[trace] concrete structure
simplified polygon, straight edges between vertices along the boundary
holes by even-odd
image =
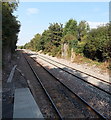
[[[13,119],[14,118],[43,118],[43,117],[42,113],[41,113],[39,108],[34,99],[29,89],[30,88],[19,88],[15,90],[14,105]]]
[[[8,79],[7,82],[8,83],[12,82],[12,81],[16,67],[18,66],[16,65],[15,64],[11,71]]]

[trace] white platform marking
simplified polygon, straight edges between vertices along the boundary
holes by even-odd
[[[18,66],[16,65],[15,64],[11,71],[7,81],[7,83],[11,82],[15,71],[15,68]]]

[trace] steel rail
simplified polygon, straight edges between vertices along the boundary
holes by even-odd
[[[111,93],[107,91],[106,90],[101,88],[98,86],[94,85],[94,84],[89,82],[78,76],[73,74],[73,73],[70,72],[61,68],[54,64],[48,61],[43,58],[42,58],[39,56],[38,55],[39,58],[44,60],[45,61],[53,65],[66,72],[74,76],[87,83],[95,87],[108,94],[111,95]],[[97,78],[96,77],[96,79],[97,79]]]
[[[93,111],[102,119],[100,120],[109,120],[107,118],[100,113],[94,108],[87,103],[84,99],[75,93],[66,85],[57,78],[50,72],[44,67],[34,59],[31,57],[30,58],[36,62],[38,64],[45,70],[48,72],[46,73],[48,73],[53,77],[59,82],[72,93],[78,98],[85,104]]]
[[[65,67],[69,68],[73,70],[76,70],[77,71],[85,74],[92,77],[97,79],[103,82],[107,83],[111,85],[111,82],[106,81],[102,79],[92,75],[82,71],[74,68],[66,65],[62,63],[56,61],[48,58],[42,55],[37,54],[35,55],[41,56],[52,61],[64,66],[67,66]]]
[[[36,78],[39,82],[45,93],[53,106],[56,112],[61,120],[64,120],[58,109],[52,99],[47,91],[42,83],[40,79],[33,68],[29,62],[26,58],[24,54],[24,57],[30,67]]]

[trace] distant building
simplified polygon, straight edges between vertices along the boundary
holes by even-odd
[[[111,22],[111,0],[109,3],[109,22]]]

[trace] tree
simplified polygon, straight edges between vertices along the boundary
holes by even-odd
[[[62,38],[61,43],[64,44],[65,43],[69,45],[70,48],[74,48],[77,47],[77,42],[78,42],[76,38],[74,38],[76,37],[70,34],[67,34]]]
[[[63,36],[67,35],[65,34],[70,34],[76,37],[77,37],[77,21],[72,19],[70,19],[66,24],[63,30]]]
[[[57,47],[61,44],[60,43],[62,37],[63,29],[62,24],[54,23],[52,24],[50,24],[49,29],[50,42],[53,42],[51,43]]]
[[[90,29],[89,24],[85,21],[81,21],[78,26],[78,40],[81,41],[85,40],[87,37],[87,35]]]
[[[88,58],[102,62],[107,61],[110,59],[111,59],[111,23],[102,26],[98,26],[98,28],[90,30],[89,24],[85,21],[81,21],[77,27],[77,21],[72,19],[71,19],[66,23],[64,29],[62,24],[54,23],[49,25],[48,29],[43,31],[42,35],[38,34],[36,34],[32,40],[24,46],[28,46],[26,47],[29,48],[36,50],[41,50],[46,53],[48,53],[54,56],[58,54],[59,52],[59,55],[66,56],[70,57],[77,54],[80,54]]]
[[[24,49],[31,49],[31,47],[30,43],[31,42],[27,43],[24,45]]]
[[[50,38],[49,34],[50,36],[49,30],[44,30],[44,32],[42,34],[40,41],[38,45],[41,50],[51,52],[51,48],[50,50],[51,44],[50,46],[51,42]]]
[[[41,35],[38,33],[35,35],[35,43],[34,41],[35,44],[34,49],[38,51],[41,49],[40,46]]]
[[[109,57],[106,51],[107,51],[107,50],[106,46],[109,44],[107,44],[109,40],[108,29],[109,28],[108,25],[104,25],[106,26],[100,26],[96,29],[92,29],[89,33],[87,39],[86,44],[84,48],[84,52],[83,50],[85,56],[90,58],[94,60],[103,61],[105,61]]]
[[[7,55],[8,53],[10,54],[15,51],[16,47],[17,39],[20,26],[20,22],[18,21],[17,20],[15,16],[13,15],[14,9],[15,11],[18,5],[16,2],[12,3],[14,2],[8,3],[10,2],[2,2],[2,39],[3,43],[2,41],[3,45],[3,55],[8,59],[6,60],[10,60],[11,59],[11,55]],[[9,58],[6,57],[8,56]]]

